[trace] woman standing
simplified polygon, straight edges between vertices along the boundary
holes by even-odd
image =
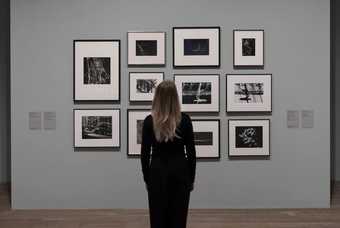
[[[151,228],[185,228],[186,226],[190,193],[193,189],[195,176],[196,162],[196,154],[194,142],[193,129],[190,117],[186,113],[181,113],[179,100],[175,84],[171,81],[166,80],[159,84],[156,90],[152,106],[152,114],[146,117],[144,121],[142,136],[141,159],[143,176],[147,187],[148,193]]]

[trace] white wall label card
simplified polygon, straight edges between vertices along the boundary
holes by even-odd
[[[301,114],[302,120],[302,128],[313,128],[314,126],[314,111],[312,110],[302,110]]]
[[[44,124],[44,129],[47,130],[56,130],[56,112],[44,112],[44,118],[43,116]]]
[[[299,111],[295,110],[288,110],[287,113],[287,127],[290,128],[299,128]]]
[[[32,130],[41,130],[42,128],[42,122],[41,124],[42,120],[42,116],[41,112],[29,112],[29,129]]]

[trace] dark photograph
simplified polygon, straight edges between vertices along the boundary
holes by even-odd
[[[154,92],[156,88],[157,80],[155,79],[137,79],[136,84],[136,92],[139,93],[154,93]]]
[[[245,56],[254,56],[256,55],[255,50],[255,39],[253,38],[245,38],[243,39],[242,40],[242,55]]]
[[[235,83],[235,91],[234,93],[235,103],[263,103],[263,96],[264,92],[263,90],[264,84],[262,83]]]
[[[241,127],[236,127],[236,148],[262,148],[263,146],[263,127],[261,126],[239,126]]]
[[[211,145],[209,146],[213,145],[213,132],[194,132],[194,139],[195,145]]]
[[[209,39],[184,39],[184,55],[209,55]]]
[[[84,57],[84,84],[110,84],[111,80],[110,73],[110,58],[108,57]]]
[[[157,40],[136,40],[136,56],[157,56]]]
[[[112,117],[110,116],[83,116],[82,119],[82,139],[107,139],[112,138]]]
[[[185,83],[182,83],[182,103],[185,104],[211,104],[211,82],[189,82]]]
[[[141,144],[142,142],[142,133],[144,120],[137,120],[137,130],[136,128],[137,132],[137,144]]]

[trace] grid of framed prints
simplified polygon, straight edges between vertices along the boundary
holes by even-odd
[[[128,109],[127,112],[127,126],[128,131],[127,138],[128,138],[127,155],[131,157],[140,156],[141,150],[142,136],[142,132],[144,120],[147,116],[151,114],[151,110],[141,109]]]
[[[200,119],[193,119],[192,122],[194,134],[194,138],[196,151],[196,157],[199,159],[219,159],[220,157],[220,122],[218,119],[216,120]]]
[[[74,101],[120,101],[120,40],[74,40]]]
[[[120,109],[74,109],[74,148],[91,148],[120,147]]]
[[[74,40],[74,102],[115,102],[120,101],[120,40]],[[173,68],[220,68],[220,27],[214,27],[173,27]],[[226,112],[231,113],[272,113],[272,74],[226,74]],[[121,126],[119,109],[74,109],[74,148],[93,148],[120,147],[120,132]],[[182,111],[190,113],[218,113],[220,109],[220,95],[219,74],[175,74],[174,79],[178,92]],[[228,123],[229,157],[270,156],[270,119],[229,119]],[[166,32],[154,32],[136,31],[127,33],[127,63],[129,67],[163,67],[166,63]],[[234,68],[255,69],[264,67],[264,30],[233,30],[233,56]],[[194,137],[198,159],[220,159],[220,119],[196,119],[192,120],[194,131]],[[142,104],[152,101],[156,88],[164,79],[164,72],[129,72],[129,101],[133,104]],[[140,156],[141,148],[143,123],[145,118],[151,113],[151,109],[127,109],[127,155],[134,157]]]
[[[173,65],[176,69],[176,67],[220,67],[220,27],[173,27]]]
[[[128,66],[165,66],[165,53],[166,48],[165,39],[165,32],[128,32]]]
[[[234,67],[264,67],[264,30],[234,30]]]
[[[231,74],[227,76],[227,112],[272,112],[272,74]]]
[[[164,80],[164,73],[162,72],[130,72],[129,75],[129,98],[130,102],[141,102],[139,101],[147,102],[151,102],[153,98],[155,91],[156,87]]]
[[[219,74],[175,74],[174,79],[178,92],[179,97],[181,105],[181,109],[185,112],[219,112]]]
[[[246,119],[238,120],[234,119],[229,121],[229,156],[233,157],[244,156],[270,156],[270,119],[262,119],[254,120]]]

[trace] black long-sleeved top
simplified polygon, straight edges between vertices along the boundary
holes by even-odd
[[[181,155],[185,156],[187,160],[190,173],[190,180],[193,185],[195,179],[196,161],[196,153],[194,141],[193,126],[190,117],[186,114],[182,112],[182,118],[179,125],[176,130],[176,134],[180,137],[176,137],[172,140],[167,142],[158,142],[155,137],[153,127],[153,122],[151,114],[145,118],[143,126],[142,134],[141,157],[142,169],[144,181],[148,184],[149,173],[150,169],[150,155],[152,149],[152,157],[163,157]]]

